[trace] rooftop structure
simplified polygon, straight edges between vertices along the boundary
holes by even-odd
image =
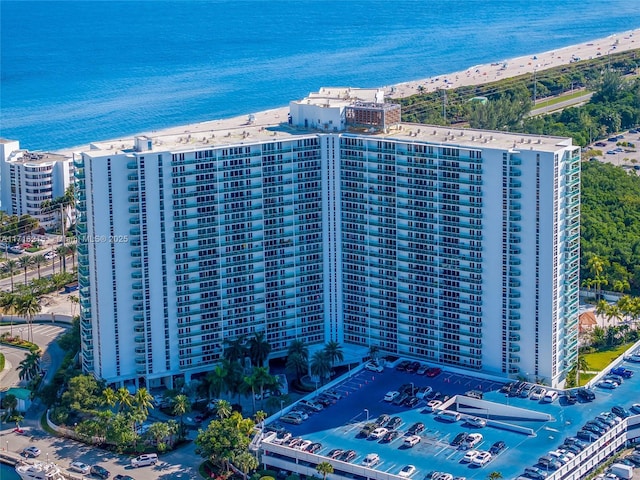
[[[372,99],[346,98],[333,109],[320,106],[334,89],[323,89],[324,94],[291,104],[289,122],[285,110],[253,115],[250,121],[227,120],[196,125],[185,131],[96,143],[75,158],[78,200],[79,266],[84,370],[110,382],[171,383],[176,376],[190,377],[207,371],[222,358],[224,340],[262,331],[272,346],[272,357],[284,356],[292,339],[304,338],[313,348],[333,339],[363,359],[371,347],[393,354],[505,377],[543,378],[554,386],[562,385],[577,353],[579,232],[579,150],[570,139],[399,123],[381,130],[342,125],[344,109]],[[304,124],[309,107],[333,110],[335,130]]]

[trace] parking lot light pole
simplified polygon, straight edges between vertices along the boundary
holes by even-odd
[[[366,414],[366,420],[368,423],[369,419],[369,411],[368,409],[364,409],[364,411]]]

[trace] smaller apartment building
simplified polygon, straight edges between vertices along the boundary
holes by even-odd
[[[57,228],[60,224],[60,212],[43,212],[41,206],[44,201],[50,201],[63,195],[67,188],[74,182],[73,162],[71,157],[55,153],[41,152],[31,152],[19,148],[19,141],[0,140],[0,183],[1,187],[0,208],[10,215],[29,215],[38,219],[41,226],[46,229]],[[71,223],[74,213],[68,208],[67,215],[67,225]]]

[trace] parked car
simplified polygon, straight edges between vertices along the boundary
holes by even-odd
[[[496,455],[506,448],[506,445],[504,441],[496,441],[491,447],[489,451],[491,454]]]
[[[619,386],[616,382],[609,380],[602,380],[595,385],[598,387],[604,389],[615,389]]]
[[[621,367],[615,367],[617,368],[613,368],[610,372],[610,374],[620,376],[624,378],[630,378],[634,375],[634,371]]]
[[[492,454],[486,451],[480,451],[475,457],[472,461],[472,464],[475,465],[479,466],[483,466],[487,463],[492,459]]]
[[[565,392],[565,400],[567,404],[572,405],[576,404],[578,400],[577,394],[575,390],[569,390]]]
[[[472,449],[476,446],[481,442],[482,442],[483,438],[482,434],[478,433],[470,433],[465,440],[461,446],[462,449]]]
[[[540,469],[535,467],[526,467],[525,470],[524,474],[528,477],[535,480],[544,480],[548,475],[548,473],[543,470]]]
[[[411,435],[416,435],[424,431],[425,427],[424,423],[420,422],[415,422],[407,431],[407,433]]]
[[[583,400],[584,401],[592,401],[596,399],[595,393],[590,390],[586,388],[579,388],[576,392],[579,398]]]
[[[522,398],[528,398],[530,394],[535,387],[535,385],[527,383],[521,388],[519,396]]]
[[[342,394],[334,390],[327,390],[323,392],[322,391],[322,395],[326,396],[335,400],[338,400],[342,398]]]
[[[539,400],[543,399],[546,393],[546,389],[540,386],[538,386],[533,389],[529,398],[532,400]]]
[[[380,443],[389,443],[391,442],[400,436],[400,432],[396,430],[390,430],[384,435],[380,441]]]
[[[388,402],[392,402],[401,394],[397,391],[389,391],[384,397],[384,401]]]
[[[409,398],[409,394],[407,393],[400,393],[400,395],[395,398],[392,402],[392,404],[397,405],[402,405],[407,398]]]
[[[432,378],[438,376],[442,371],[440,368],[436,367],[432,367],[428,369],[427,370],[425,374],[425,375]]]
[[[80,473],[84,475],[86,475],[90,474],[90,469],[92,468],[88,465],[82,462],[78,461],[75,461],[70,464],[69,469],[69,470]]]
[[[538,459],[538,464],[548,469],[555,470],[559,469],[562,465],[555,459],[551,456],[549,455],[545,455],[547,456],[543,456]]]
[[[302,405],[306,407],[307,407],[316,412],[322,411],[324,407],[323,406],[313,402],[306,400],[300,400],[298,405]]]
[[[601,142],[596,142],[595,145],[596,146],[602,147],[606,147],[607,145],[607,143],[605,142],[603,142],[599,141]]]
[[[154,452],[149,454],[142,454],[134,458],[130,461],[131,466],[135,468],[145,466],[152,466],[156,464],[158,460],[158,456]]]
[[[481,428],[485,427],[487,423],[486,420],[479,417],[470,417],[465,420],[465,423],[473,427],[480,428]]]
[[[106,479],[110,476],[110,472],[103,467],[99,465],[92,465],[90,471],[91,475],[97,476],[98,477],[102,479]]]
[[[359,432],[356,436],[359,438],[367,438],[377,427],[378,426],[374,423],[367,423],[361,428]]]
[[[391,430],[395,429],[401,425],[402,424],[402,420],[399,416],[394,416],[389,420],[385,426],[389,429]]]
[[[407,360],[404,360],[402,361],[394,368],[398,371],[406,371],[407,367],[411,366],[411,362]]]
[[[424,411],[428,412],[432,412],[436,411],[437,408],[441,406],[443,402],[439,400],[432,400],[430,401],[429,401],[424,409]]]
[[[414,396],[410,396],[403,402],[406,407],[413,408],[419,401],[419,399],[418,398]]]
[[[307,447],[305,451],[311,453],[315,453],[319,451],[322,447],[322,444],[318,442],[315,442],[313,443]]]
[[[551,403],[558,399],[558,392],[553,390],[549,391],[548,390],[543,399],[543,402],[547,403]]]
[[[624,378],[621,376],[613,374],[609,374],[604,377],[604,380],[609,380],[614,382],[618,384],[618,385],[622,385],[624,382]]]
[[[383,414],[379,415],[375,422],[376,425],[380,427],[384,427],[389,422],[390,418],[390,416],[386,414]]]
[[[466,439],[468,435],[466,432],[462,432],[458,434],[454,437],[454,438],[450,443],[451,446],[457,447],[461,445]]]
[[[383,427],[379,427],[375,429],[369,434],[368,438],[372,440],[378,440],[388,433],[388,429]]]
[[[406,372],[411,373],[416,373],[420,366],[420,362],[414,361],[415,362],[411,362],[410,365],[406,367]]]
[[[411,448],[417,444],[421,441],[421,439],[419,435],[410,435],[410,436],[404,438],[403,445],[406,447]]]
[[[398,475],[401,477],[407,478],[414,474],[417,468],[413,465],[405,465],[400,471]]]
[[[371,468],[378,464],[380,462],[380,458],[378,454],[376,453],[371,453],[366,455],[362,462],[362,465],[366,467]]]
[[[611,412],[617,416],[621,418],[626,418],[630,416],[630,413],[625,409],[621,406],[615,406],[611,408]]]
[[[372,361],[371,361],[366,364],[364,368],[367,370],[380,373],[384,371],[384,367],[383,367],[377,363]]]
[[[24,448],[22,452],[22,455],[28,458],[29,457],[33,457],[33,458],[37,457],[41,454],[41,450],[38,447],[34,446],[29,446],[25,448]]]
[[[357,454],[356,454],[355,450],[347,450],[340,455],[339,459],[342,461],[346,462],[350,462],[355,458]]]
[[[424,375],[428,369],[429,368],[427,364],[420,364],[420,367],[417,369],[416,373],[419,375]]]
[[[281,417],[280,416],[280,421],[287,423],[292,424],[298,425],[302,423],[302,419],[300,417],[293,415],[286,414]]]
[[[418,389],[415,395],[418,399],[425,399],[433,390],[431,386],[425,386]]]
[[[635,403],[630,407],[630,411],[637,415],[640,414],[640,403]]]
[[[585,441],[592,442],[596,440],[601,436],[597,434],[588,430],[583,429],[578,431],[576,435],[578,439],[584,440]]]
[[[471,463],[480,452],[476,450],[468,450],[461,460],[462,463]]]

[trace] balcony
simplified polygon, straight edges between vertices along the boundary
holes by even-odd
[[[521,329],[521,327],[519,323],[515,322],[509,322],[509,331],[520,331]]]

